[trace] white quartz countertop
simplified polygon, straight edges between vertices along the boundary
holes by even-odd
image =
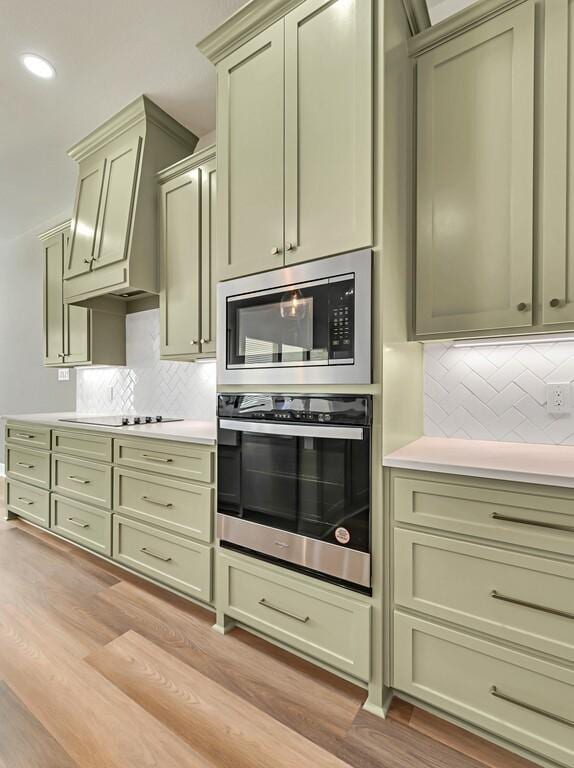
[[[574,446],[562,446],[444,438],[423,437],[385,456],[383,460],[384,466],[390,467],[522,482],[574,488]]]
[[[118,436],[141,437],[211,445],[216,445],[216,421],[181,420],[181,421],[138,425],[125,427],[118,427],[102,426],[65,421],[68,419],[92,419],[96,416],[72,412],[70,413],[15,414],[2,416],[6,421],[34,423],[65,430],[76,430],[100,432]]]

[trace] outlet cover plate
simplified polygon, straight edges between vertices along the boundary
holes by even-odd
[[[547,408],[548,413],[555,414],[560,414],[571,413],[572,409],[571,400],[571,382],[556,382],[546,384]]]

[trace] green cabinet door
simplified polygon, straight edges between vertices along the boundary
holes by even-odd
[[[285,258],[287,264],[372,246],[372,207],[373,173],[372,134],[373,95],[372,0],[307,0],[285,17]]]
[[[425,337],[527,327],[532,323],[533,241],[534,55],[534,3],[529,0],[421,54],[417,61],[417,225],[416,248],[416,335]]]
[[[217,273],[219,281],[283,266],[284,226],[283,222],[284,166],[284,23],[282,19],[231,54],[218,65],[218,182]]]
[[[50,237],[43,242],[44,256],[44,362],[45,366],[56,366],[63,363],[64,351],[64,320],[63,287],[62,283],[64,260],[64,233],[60,231]]]
[[[201,353],[205,355],[214,355],[216,348],[216,311],[217,307],[216,296],[215,262],[216,244],[216,216],[215,218],[217,188],[216,183],[216,159],[214,158],[201,166],[201,214],[202,218],[201,255],[201,333],[200,337]]]
[[[195,168],[161,185],[160,190],[161,283],[160,303],[161,313],[161,357],[186,357],[200,351],[200,268],[201,250],[200,193],[201,175],[199,169]]]
[[[105,157],[98,155],[81,162],[71,231],[70,247],[67,256],[64,273],[64,278],[69,279],[89,272],[93,261],[96,232],[99,214],[105,168],[106,164]]]
[[[64,351],[65,356],[64,361],[66,365],[88,364],[90,360],[90,345],[91,311],[85,308],[72,305],[64,305],[64,327],[63,331]],[[69,252],[71,236],[68,230],[64,235],[64,243],[65,255]]]

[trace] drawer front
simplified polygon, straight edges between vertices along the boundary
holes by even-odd
[[[531,547],[553,552],[574,555],[574,500],[502,490],[496,490],[470,485],[461,485],[399,477],[394,477],[393,482],[393,502],[394,516],[397,521],[452,532],[476,536],[512,544]]]
[[[56,492],[83,502],[111,509],[112,470],[111,466],[55,455],[52,458],[52,490]]]
[[[210,544],[212,538],[214,489],[208,486],[158,477],[120,468],[114,468],[114,511],[134,517],[143,521]]]
[[[117,561],[175,589],[207,602],[211,601],[212,565],[212,547],[199,544],[139,522],[115,514],[113,533],[113,557]]]
[[[55,430],[52,434],[52,450],[57,453],[68,455],[89,460],[112,462],[112,438],[93,434],[84,434],[71,431],[61,431]]]
[[[574,661],[574,563],[566,563],[412,531],[396,529],[394,536],[395,572],[395,604],[439,618],[572,661]]]
[[[6,470],[8,477],[16,480],[20,480],[46,490],[50,490],[50,454],[47,452],[27,449],[6,445]]]
[[[210,449],[188,444],[176,443],[170,443],[158,440],[132,440],[119,438],[114,440],[114,457],[115,463],[122,466],[154,472],[185,480],[210,483],[214,480],[214,454]]]
[[[574,671],[435,624],[395,612],[394,629],[394,687],[419,699],[566,766],[574,766]]]
[[[6,443],[40,449],[49,450],[51,446],[50,439],[51,430],[47,427],[37,426],[26,423],[21,424],[9,422],[6,427]]]
[[[111,556],[112,522],[112,514],[77,501],[53,494],[51,500],[51,530],[77,543],[104,555]]]
[[[370,638],[370,606],[366,603],[326,589],[322,589],[268,567],[220,554],[218,560],[223,570],[222,575],[224,610],[227,615],[360,680],[368,680],[370,668],[369,660]]]
[[[32,486],[8,479],[6,483],[6,505],[8,510],[29,521],[44,527],[49,527],[50,517],[50,496],[48,491],[41,490]]]

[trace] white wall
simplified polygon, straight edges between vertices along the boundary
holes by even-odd
[[[74,410],[75,402],[75,374],[71,372],[70,382],[57,382],[57,370],[43,368],[43,280],[42,247],[35,231],[12,240],[0,240],[0,416],[14,413]],[[0,433],[0,464],[4,456],[4,426],[2,422]],[[66,219],[64,214],[59,221]]]
[[[427,0],[427,2],[431,23],[434,25],[474,3],[477,0]]]

